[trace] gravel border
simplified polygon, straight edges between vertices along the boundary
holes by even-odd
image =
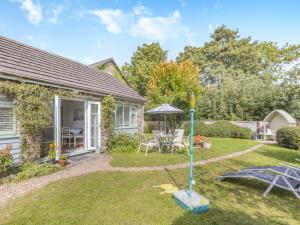
[[[101,154],[93,159],[85,160],[81,163],[74,166],[70,166],[65,169],[55,173],[45,176],[33,178],[19,183],[9,183],[0,185],[0,207],[4,207],[7,203],[9,201],[25,194],[29,192],[45,186],[52,182],[67,178],[79,176],[90,173],[100,171],[109,171],[130,172],[153,171],[159,171],[167,169],[169,170],[185,168],[189,167],[189,163],[183,163],[171,165],[160,166],[138,167],[113,167],[110,165],[111,157],[106,154]],[[263,146],[263,144],[258,144],[248,149],[241,151],[229,154],[222,156],[211,158],[206,160],[202,160],[194,162],[194,166],[203,165],[239,156],[254,151],[259,148]]]

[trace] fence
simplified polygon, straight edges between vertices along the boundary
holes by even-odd
[[[252,132],[259,133],[263,131],[263,122],[261,121],[230,121],[231,123],[236,125],[242,127],[248,128],[252,130]],[[150,132],[153,130],[163,130],[164,128],[164,122],[162,121],[145,121],[144,124],[144,132]],[[203,122],[208,125],[212,124],[216,121],[206,120]],[[180,127],[185,121],[178,123],[174,126],[176,127]],[[168,120],[167,125],[168,129],[170,127],[170,123]]]

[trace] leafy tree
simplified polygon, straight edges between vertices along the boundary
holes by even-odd
[[[169,103],[178,107],[182,109],[188,109],[191,94],[193,93],[199,97],[201,89],[199,79],[199,75],[198,71],[196,67],[192,62],[186,61],[180,63],[171,61],[172,62],[161,62],[153,69],[149,79],[147,87],[148,89],[148,102],[151,107],[156,106],[163,103]]]
[[[223,25],[217,28],[211,35],[211,40],[200,47],[187,46],[181,54],[177,57],[177,61],[190,60],[196,64],[201,74],[201,82],[206,88],[198,110],[198,116],[211,119],[250,120],[261,120],[272,110],[277,108],[286,110],[297,118],[300,118],[299,108],[300,104],[299,86],[299,72],[296,68],[289,72],[286,71],[286,65],[294,62],[300,58],[300,45],[291,45],[287,44],[282,47],[278,47],[277,43],[252,41],[250,37],[245,38],[241,38],[238,31],[230,29]]]
[[[271,87],[266,83],[262,82],[262,78],[250,75],[246,75],[242,73],[236,79],[226,75],[221,86],[207,86],[198,106],[196,115],[200,118],[219,120],[260,120],[271,111],[276,108],[276,101],[273,101],[276,92],[272,85]],[[279,99],[281,93],[277,93]]]
[[[282,82],[278,85],[277,86],[277,92],[275,93],[281,93],[285,97],[280,101],[278,103],[279,106],[280,104],[280,108],[284,109],[297,119],[300,119],[300,69],[299,65],[294,67],[294,68],[287,72],[285,74],[282,78]]]
[[[133,55],[130,63],[126,63],[122,68],[127,80],[134,89],[142,96],[146,96],[147,92],[147,85],[150,73],[151,73],[153,68],[158,64],[163,61],[167,60],[167,51],[163,50],[159,43],[152,43],[150,44],[144,44],[138,47],[136,51]]]
[[[267,80],[271,80],[275,74],[275,72],[279,72],[283,64],[291,62],[300,57],[300,45],[286,45],[280,49],[274,42],[262,42],[252,41],[250,37],[245,38],[241,38],[238,31],[230,29],[223,25],[217,28],[211,35],[211,40],[200,47],[187,46],[181,54],[177,57],[177,61],[189,60],[195,63],[198,67],[202,76],[202,82],[204,85],[215,84],[219,84],[222,80],[225,74],[229,73],[225,71],[231,71],[231,76],[235,76],[241,73],[254,75],[263,77]]]

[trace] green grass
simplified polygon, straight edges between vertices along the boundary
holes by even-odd
[[[160,195],[158,190],[151,186],[166,183],[176,183],[180,189],[187,186],[188,169],[171,171],[129,173],[115,172],[95,173],[80,177],[72,178],[53,183],[42,189],[33,192],[12,202],[4,209],[0,210],[0,223],[15,225],[27,224],[34,225],[45,224],[50,225],[54,224],[61,225],[80,225],[84,224],[93,225],[99,224],[158,225],[196,225],[200,224],[207,225],[273,225],[284,224],[299,225],[300,218],[299,207],[299,202],[291,193],[275,189],[265,198],[261,195],[266,188],[266,184],[249,181],[219,181],[215,178],[227,171],[233,171],[244,167],[269,164],[276,165],[281,159],[292,164],[295,158],[299,158],[299,153],[273,146],[266,146],[256,151],[233,159],[205,165],[195,168],[195,190],[207,197],[210,201],[210,208],[208,212],[200,215],[193,215],[184,211],[174,202],[169,194]]]
[[[133,153],[124,154],[120,153],[113,153],[112,156],[111,166],[131,167],[136,166],[134,167],[149,166],[166,165],[180,163],[189,161],[188,153],[184,151],[180,151],[176,154],[169,154],[171,153],[162,154],[158,153],[156,149],[155,152],[150,152],[147,157],[143,151],[138,154],[137,151]],[[250,140],[242,139],[220,138],[208,138],[212,143],[212,149],[196,149],[194,152],[194,161],[211,158],[247,149],[257,144],[257,142]]]

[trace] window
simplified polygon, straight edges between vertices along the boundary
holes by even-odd
[[[131,107],[131,126],[137,126],[137,108],[135,107]]]
[[[14,104],[6,98],[4,96],[0,96],[0,135],[3,134],[15,134],[16,130],[16,125],[14,113]]]
[[[122,127],[123,125],[123,106],[117,106],[116,115],[116,127]]]
[[[116,120],[115,124],[117,128],[120,127],[136,127],[137,125],[137,108],[132,106],[124,105],[119,104],[118,106],[117,104],[115,116]]]
[[[128,106],[123,106],[124,110],[124,121],[123,126],[128,126],[132,125],[130,123],[130,107]]]

